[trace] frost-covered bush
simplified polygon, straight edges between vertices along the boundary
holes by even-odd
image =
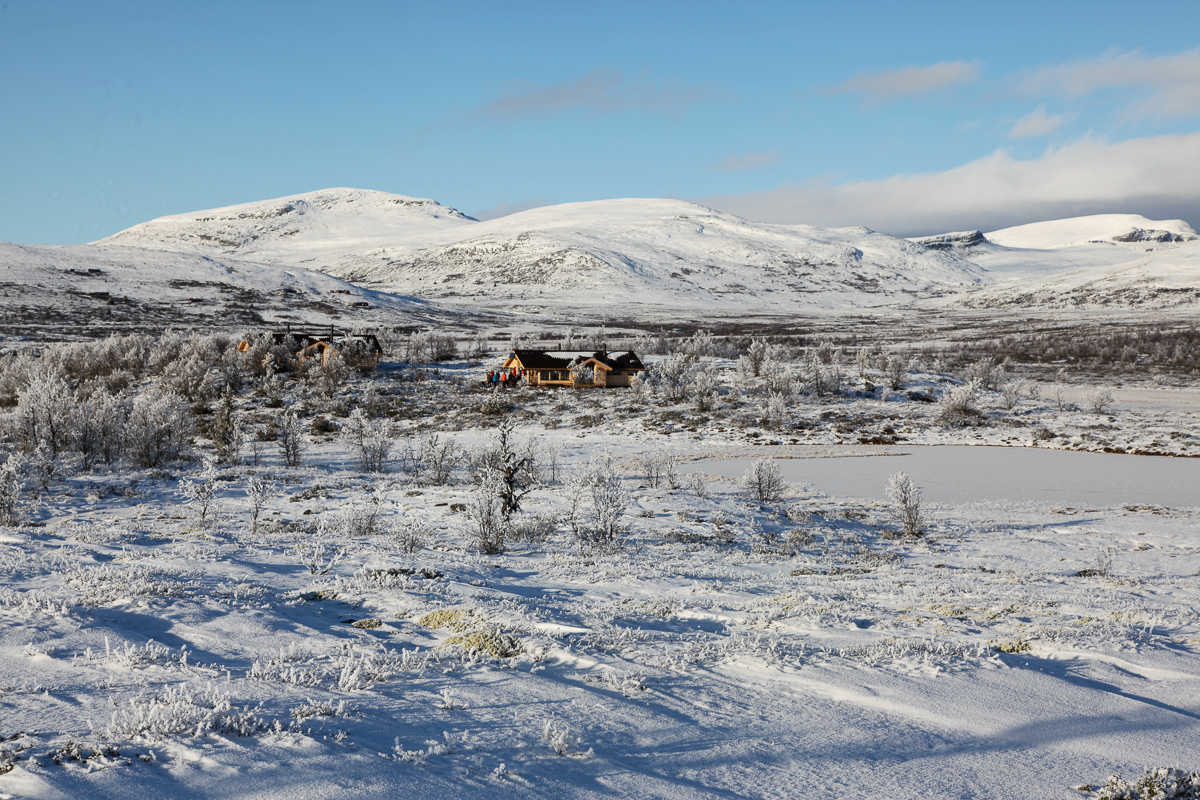
[[[1110,776],[1098,793],[1097,800],[1200,800],[1200,773],[1183,771],[1175,768],[1159,767],[1147,771],[1131,785],[1116,774]]]
[[[499,486],[494,478],[483,481],[475,495],[466,505],[467,516],[474,524],[474,545],[479,552],[486,555],[503,553],[506,548],[505,542],[508,537],[508,519],[503,510],[504,504],[501,499]]]
[[[279,494],[278,486],[272,482],[255,476],[248,479],[246,483],[246,494],[249,501],[252,520],[252,533],[257,533],[257,524],[262,511],[268,502]]]
[[[823,357],[818,347],[818,351],[810,352],[805,372],[805,378],[809,392],[819,397],[837,394],[841,391],[844,376],[840,364],[827,362]]]
[[[307,448],[307,443],[299,417],[294,410],[290,409],[278,418],[275,431],[277,443],[279,447],[281,456],[286,466],[291,467],[299,467],[303,453]]]
[[[702,369],[695,376],[692,388],[692,397],[697,411],[704,412],[711,410],[717,396],[718,382],[711,372]]]
[[[903,388],[907,372],[904,361],[898,356],[892,355],[887,357],[885,364],[884,373],[888,388],[893,391],[897,391]]]
[[[56,460],[69,443],[75,420],[75,402],[68,385],[56,375],[42,375],[33,379],[19,394],[16,410],[12,419],[12,435],[18,446],[26,453],[36,453],[40,448],[49,453],[52,460]]]
[[[937,418],[940,423],[946,425],[965,425],[980,414],[976,406],[980,385],[975,379],[954,388],[947,394],[943,398],[939,405]]]
[[[785,399],[790,399],[796,386],[796,378],[783,362],[774,358],[769,358],[763,362],[760,371],[762,391],[768,394],[777,394]]]
[[[963,374],[964,385],[973,383],[980,387],[988,389],[995,389],[997,385],[1003,382],[1005,373],[1002,367],[998,367],[992,357],[985,357],[967,367]]]
[[[1092,413],[1097,414],[1104,414],[1109,408],[1114,400],[1113,393],[1109,389],[1100,388],[1086,394],[1083,403],[1085,408]]]
[[[330,350],[325,353],[324,357],[319,359],[313,358],[305,362],[309,367],[307,375],[321,397],[327,400],[331,399],[345,384],[350,374],[350,369],[342,355],[336,351]]]
[[[762,459],[754,462],[749,466],[742,480],[743,489],[754,500],[761,503],[769,503],[776,502],[781,499],[786,486],[779,468],[772,459]]]
[[[207,521],[207,516],[218,489],[216,463],[215,456],[205,456],[203,469],[198,476],[188,481],[181,481],[180,488],[180,493],[187,503],[197,511],[200,525],[204,526]]]
[[[365,472],[383,473],[393,442],[388,433],[388,424],[386,420],[371,420],[362,408],[356,408],[350,414],[342,428],[342,437],[349,445],[352,453],[360,469]]]
[[[907,474],[901,471],[890,476],[885,492],[894,505],[891,513],[906,535],[918,536],[923,532],[925,525],[921,490]]]
[[[668,400],[675,403],[680,402],[686,399],[693,383],[697,367],[694,358],[681,353],[677,353],[658,363],[650,365],[645,372],[646,381]]]
[[[185,402],[176,394],[148,392],[138,396],[131,406],[125,430],[124,444],[126,453],[138,465],[144,467],[154,467],[173,460],[181,459],[186,455],[194,430],[193,419]]]
[[[487,415],[497,415],[505,413],[510,407],[500,393],[499,387],[496,387],[489,393],[480,406],[480,413]]]
[[[231,696],[210,685],[198,689],[183,685],[169,688],[153,696],[136,698],[113,713],[110,723],[101,732],[102,738],[111,741],[157,740],[175,736],[201,737],[212,733],[231,734],[240,736],[251,735],[268,730],[268,724],[260,715],[261,707],[253,708],[234,705]]]
[[[402,517],[398,516],[389,521],[385,528],[385,537],[399,551],[408,554],[415,553],[425,548],[433,538],[430,530],[418,520],[411,517]]]
[[[318,525],[318,531],[311,537],[301,541],[294,545],[293,550],[302,566],[308,569],[310,574],[319,575],[329,574],[347,554],[345,548],[335,547],[329,543],[326,531],[328,525],[322,520]]]
[[[514,422],[507,418],[496,429],[494,438],[491,442],[470,452],[468,456],[468,466],[474,480],[497,495],[502,503],[501,509],[506,521],[513,512],[519,511],[522,498],[538,485],[538,470],[532,440],[518,438],[513,434]]]
[[[15,526],[22,523],[22,489],[21,472],[23,460],[19,454],[14,453],[9,455],[4,463],[0,467],[0,526]]]
[[[336,517],[334,529],[340,537],[355,537],[370,536],[378,533],[378,527],[380,508],[380,500],[378,495],[372,494],[367,500],[352,502],[341,510]]]
[[[629,504],[630,498],[615,470],[611,457],[607,456],[593,461],[588,467],[573,474],[567,484],[568,506],[567,519],[578,542],[584,548],[604,553],[614,553],[621,550],[629,530],[622,517]]]
[[[549,513],[543,513],[527,515],[513,519],[509,533],[512,540],[529,542],[535,544],[544,542],[550,538],[558,528],[560,520],[557,515]]]
[[[441,486],[449,483],[458,460],[458,447],[452,438],[433,433],[421,437],[415,459],[413,472],[419,481],[428,485]]]
[[[245,440],[245,427],[240,416],[236,410],[236,399],[233,389],[227,386],[218,401],[214,418],[208,429],[209,435],[215,445],[220,462],[228,464],[240,464],[241,450]]]
[[[767,397],[762,410],[762,425],[769,430],[782,431],[787,426],[788,414],[786,399],[783,395],[777,392],[770,392]]]

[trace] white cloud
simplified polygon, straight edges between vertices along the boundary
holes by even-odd
[[[1018,84],[1018,91],[1027,94],[1051,94],[1071,98],[1078,98],[1106,90],[1140,88],[1150,93],[1132,107],[1131,112],[1144,116],[1162,116],[1166,115],[1189,116],[1200,115],[1200,48],[1167,56],[1149,57],[1138,51],[1131,52],[1111,51],[1100,57],[1069,64],[1039,69],[1026,77]]]
[[[1015,123],[1009,134],[1009,138],[1025,138],[1043,136],[1058,130],[1062,125],[1074,118],[1074,114],[1048,114],[1043,105],[1038,108]]]
[[[841,83],[821,90],[824,94],[861,93],[870,103],[879,103],[900,97],[919,95],[970,82],[976,78],[978,71],[977,63],[957,61],[940,63],[922,67],[912,66],[894,70],[878,72],[864,72]]]
[[[966,229],[990,230],[1033,221],[1099,213],[1139,213],[1154,218],[1179,218],[1200,223],[1200,133],[1135,139],[1115,144],[1087,138],[1030,160],[1017,160],[1003,150],[948,171],[834,185],[816,181],[800,185],[787,184],[765,192],[700,198],[699,203],[762,221],[840,226],[863,225],[898,235],[918,235]]]
[[[779,157],[777,152],[771,151],[748,153],[733,155],[709,167],[709,171],[718,172],[749,172],[773,166],[778,163]]]
[[[595,70],[576,80],[509,92],[502,97],[475,110],[471,115],[476,117],[527,118],[544,118],[575,108],[584,108],[596,113],[615,113],[631,109],[637,109],[660,113],[674,113],[694,104],[710,99],[711,92],[705,87],[658,83],[644,76],[628,78],[620,71]]]

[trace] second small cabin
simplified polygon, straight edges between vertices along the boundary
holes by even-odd
[[[628,387],[634,375],[644,371],[645,367],[633,351],[614,352],[600,351],[591,352],[527,350],[513,350],[503,363],[502,370],[517,370],[531,386],[567,386]]]

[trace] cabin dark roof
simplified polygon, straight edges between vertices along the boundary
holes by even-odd
[[[643,370],[644,366],[634,351],[626,351],[618,353],[609,353],[605,351],[588,352],[568,352],[519,349],[512,351],[512,356],[518,359],[523,367],[529,369],[566,369],[593,358],[605,365],[614,369]]]
[[[325,342],[342,350],[350,350],[363,353],[378,354],[383,353],[383,348],[374,334],[352,334],[348,335],[333,331],[326,333],[318,333],[294,331],[290,332],[275,332],[271,333],[273,345],[282,345],[288,342],[289,338],[293,341],[298,350],[304,350],[319,342]]]

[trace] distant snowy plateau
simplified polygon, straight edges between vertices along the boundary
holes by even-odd
[[[944,308],[1191,308],[1200,303],[1200,238],[1182,220],[1154,221],[1135,215],[1100,215],[1026,225],[987,233],[973,231],[907,240],[865,229],[758,223],[676,199],[622,199],[548,206],[481,223],[435,201],[360,189],[330,189],[282,198],[154,219],[85,246],[0,245],[0,279],[6,292],[34,285],[102,298],[116,294],[181,304],[207,302],[215,287],[223,287],[226,304],[237,305],[237,292],[278,299],[276,319],[301,310],[303,319],[333,319],[344,309],[377,319],[435,313],[434,309],[518,309],[556,313],[605,309],[606,317],[631,318],[682,308],[712,315],[814,313],[917,306]]]

